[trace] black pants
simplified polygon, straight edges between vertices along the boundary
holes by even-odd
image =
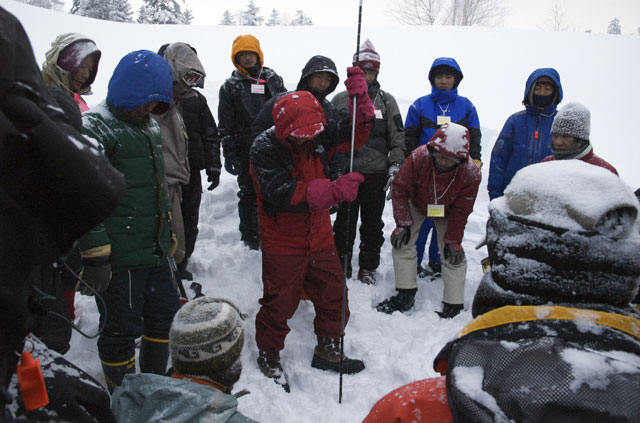
[[[359,187],[357,199],[349,205],[345,202],[340,205],[333,227],[335,244],[341,258],[346,254],[351,257],[355,237],[355,233],[359,214],[361,219],[360,232],[359,266],[370,271],[376,270],[380,261],[380,249],[384,242],[383,231],[384,224],[382,219],[382,215],[385,205],[385,193],[384,188],[388,178],[386,173],[376,173],[374,174],[363,174],[365,178]],[[349,224],[347,229],[347,219]]]
[[[241,171],[237,177],[237,181],[239,186],[239,191],[237,195],[239,199],[238,206],[239,219],[240,219],[239,229],[241,233],[241,240],[246,241],[258,241],[260,236],[259,234],[257,197],[251,176],[249,172],[249,163],[243,161]]]
[[[185,236],[185,256],[181,264],[186,264],[194,250],[198,234],[199,211],[202,195],[202,190],[201,173],[197,170],[192,170],[190,180],[188,184],[182,186],[182,198],[181,205]]]

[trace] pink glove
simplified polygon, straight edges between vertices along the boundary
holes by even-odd
[[[307,199],[309,207],[312,211],[319,210],[328,209],[340,202],[345,201],[353,201],[357,196],[359,184],[364,180],[364,176],[356,172],[352,172],[345,175],[341,175],[337,180],[333,182],[328,179],[316,179],[309,182],[307,189]]]
[[[353,96],[357,96],[357,103],[356,124],[361,125],[365,124],[374,119],[375,115],[372,102],[368,95],[368,89],[366,81],[364,78],[362,69],[358,67],[347,67],[348,78],[345,82],[345,85],[349,94],[349,108],[350,114],[353,109],[353,105],[352,100]]]

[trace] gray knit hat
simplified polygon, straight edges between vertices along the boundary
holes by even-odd
[[[241,368],[240,357],[244,341],[243,317],[235,305],[226,299],[201,297],[184,304],[174,317],[169,336],[169,346],[174,370],[189,376],[209,379],[230,386],[239,378]]]
[[[550,131],[552,135],[565,135],[584,140],[589,140],[590,132],[590,112],[583,104],[576,102],[572,102],[567,104],[559,110],[553,121]]]

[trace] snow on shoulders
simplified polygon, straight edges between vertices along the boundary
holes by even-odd
[[[592,230],[599,219],[612,209],[627,206],[638,208],[638,201],[629,187],[616,175],[605,169],[577,160],[558,160],[530,165],[518,171],[505,191],[505,195],[491,202],[490,206],[509,214],[517,214],[525,216],[531,220],[571,230]]]

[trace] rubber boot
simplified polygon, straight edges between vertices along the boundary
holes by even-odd
[[[336,372],[340,372],[341,359],[340,350],[340,339],[338,338],[318,337],[318,345],[315,347],[314,354],[311,365],[315,368],[323,370],[330,370]],[[354,374],[362,371],[365,367],[364,363],[362,360],[350,358],[343,354],[342,357],[342,370],[344,374]]]
[[[411,289],[397,289],[398,293],[394,296],[382,302],[376,306],[376,310],[384,313],[391,314],[396,311],[405,312],[409,310],[413,307],[417,288]]]
[[[135,374],[135,355],[128,360],[117,362],[106,361],[101,359],[103,371],[109,392],[112,393],[117,387],[121,385],[125,375],[128,374]]]
[[[141,340],[139,357],[140,367],[140,371],[143,373],[150,373],[162,375],[166,374],[169,355],[169,349],[168,340],[150,338],[143,335]]]
[[[260,370],[266,377],[273,379],[275,383],[279,385],[288,393],[290,392],[290,387],[288,383],[288,379],[286,373],[285,373],[280,361],[279,351],[267,351],[259,350],[259,355],[257,359],[257,363]]]
[[[444,302],[443,303],[443,307],[442,311],[438,312],[435,312],[441,317],[439,318],[444,318],[448,319],[454,317],[459,314],[462,310],[463,308],[463,304],[452,304]]]

